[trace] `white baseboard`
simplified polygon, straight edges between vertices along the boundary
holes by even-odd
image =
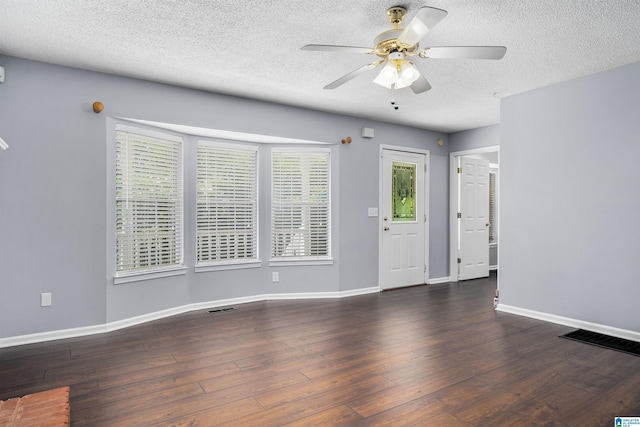
[[[371,288],[366,288],[336,292],[327,292],[305,293],[277,294],[269,294],[261,296],[261,300],[274,300],[297,299],[326,299],[341,298],[366,294],[380,292],[380,287],[369,287]]]
[[[68,329],[44,332],[5,338],[0,338],[0,348],[16,346],[49,341],[70,338],[78,337],[103,333],[108,331],[107,325],[96,325],[92,326],[82,327]]]
[[[172,316],[181,314],[192,311],[191,304],[182,306],[159,311],[146,314],[116,321],[105,323],[106,332],[109,332],[118,330],[148,322],[161,319]],[[1,341],[0,346],[1,348]]]
[[[436,278],[430,278],[427,283],[430,285],[435,284],[439,284],[448,283],[451,281],[449,276],[446,277]]]
[[[622,329],[600,324],[555,315],[531,310],[507,305],[500,303],[496,310],[507,313],[519,315],[558,324],[608,335],[633,341],[640,342],[640,332]]]
[[[128,327],[192,311],[261,301],[311,299],[334,299],[380,292],[379,287],[372,287],[336,292],[270,294],[195,303],[111,322],[105,324],[23,335],[5,338],[0,338],[0,348],[44,342],[104,333],[114,331]]]

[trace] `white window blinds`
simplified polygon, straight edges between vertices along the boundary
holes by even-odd
[[[258,209],[257,148],[230,144],[199,141],[197,152],[197,260],[198,264],[255,261],[258,257]]]
[[[124,274],[159,270],[183,265],[183,201],[182,144],[181,139],[170,136],[166,138],[117,130],[116,135],[116,272]]]
[[[272,259],[327,259],[330,255],[330,150],[298,150],[272,149],[272,225]]]
[[[495,172],[490,172],[489,177],[489,242],[491,243],[495,242],[496,238],[495,228],[496,220],[496,176]]]

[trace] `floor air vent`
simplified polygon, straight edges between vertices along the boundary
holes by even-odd
[[[623,352],[634,355],[640,356],[640,342],[637,342],[625,339],[610,336],[580,329],[560,336],[560,337],[597,346]]]
[[[225,308],[214,309],[208,310],[208,313],[213,314],[211,313],[216,313],[232,311],[236,311],[238,309],[234,307],[227,307]]]

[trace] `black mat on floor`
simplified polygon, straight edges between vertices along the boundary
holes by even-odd
[[[625,339],[610,336],[580,329],[560,336],[560,337],[601,347],[619,351],[638,356],[640,356],[640,342],[637,342]]]

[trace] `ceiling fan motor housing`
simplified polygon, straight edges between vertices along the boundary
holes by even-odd
[[[405,55],[415,53],[418,49],[418,44],[407,44],[398,42],[397,38],[404,30],[400,28],[398,29],[392,29],[379,34],[374,40],[374,50],[377,55],[385,59],[391,52],[396,51],[402,52]]]

